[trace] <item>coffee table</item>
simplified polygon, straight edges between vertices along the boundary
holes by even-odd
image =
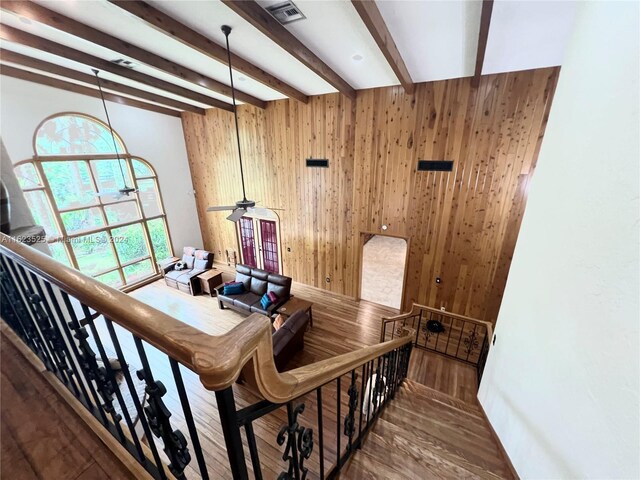
[[[297,311],[302,310],[306,312],[309,316],[309,326],[312,327],[313,325],[312,309],[313,303],[303,299],[299,297],[292,296],[285,304],[276,310],[277,313],[282,315],[287,318]]]
[[[206,271],[198,276],[199,281],[203,292],[209,293],[212,298],[216,292],[215,288],[223,283],[222,275],[222,271],[214,268]]]

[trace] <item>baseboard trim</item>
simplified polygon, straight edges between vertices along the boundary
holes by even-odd
[[[493,437],[496,442],[501,453],[514,479],[521,480],[517,472],[512,463],[510,458],[505,449],[501,441],[488,418],[488,417],[481,403],[478,398],[478,404],[486,422],[488,424]]]

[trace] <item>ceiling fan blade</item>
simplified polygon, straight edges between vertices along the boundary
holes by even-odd
[[[209,212],[214,211],[220,211],[233,210],[237,208],[235,205],[233,206],[212,206],[207,208],[208,213]]]
[[[242,216],[246,213],[247,213],[247,210],[240,208],[238,208],[231,214],[226,218],[234,223],[239,221]]]

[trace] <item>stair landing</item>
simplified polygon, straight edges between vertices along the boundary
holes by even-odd
[[[362,449],[356,452],[341,475],[344,479],[392,479],[469,478],[500,479],[513,477],[493,437],[489,426],[478,405],[465,402],[410,380],[406,380],[394,399],[390,401],[363,443]]]

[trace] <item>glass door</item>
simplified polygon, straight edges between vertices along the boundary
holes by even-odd
[[[278,249],[276,223],[275,221],[259,219],[260,226],[261,250],[262,268],[268,272],[279,273],[279,266]]]
[[[252,218],[242,217],[239,222],[239,230],[243,264],[253,267],[257,267],[255,246],[256,248],[254,229],[254,223]]]

